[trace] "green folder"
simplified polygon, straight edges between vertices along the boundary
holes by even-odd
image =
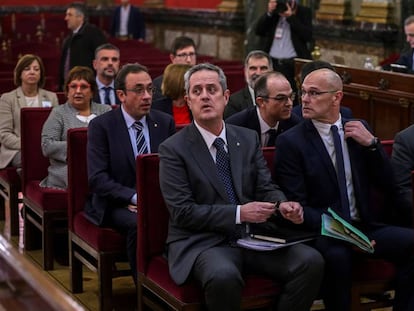
[[[322,218],[321,235],[327,236],[343,240],[351,243],[357,246],[361,249],[369,253],[374,253],[374,248],[371,244],[371,242],[367,236],[355,227],[349,223],[341,217],[330,208],[328,208],[328,212],[332,215],[326,214],[322,214]]]

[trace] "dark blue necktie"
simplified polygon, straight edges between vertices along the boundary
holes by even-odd
[[[103,87],[104,91],[105,91],[104,102],[105,105],[111,105],[110,92],[111,94],[112,87]]]
[[[141,122],[140,121],[136,121],[133,125],[137,132],[136,131],[136,135],[137,155],[149,153],[148,152],[148,150],[144,135],[143,130],[143,126]]]
[[[277,133],[276,129],[270,129],[267,131],[268,135],[268,140],[266,146],[269,147],[273,147],[275,146],[275,142],[277,134]]]
[[[213,144],[217,151],[216,154],[216,163],[217,171],[219,176],[222,181],[228,196],[230,203],[235,204],[239,204],[235,193],[234,186],[232,180],[231,174],[230,161],[228,153],[224,149],[224,141],[220,138],[216,138]]]
[[[350,207],[347,190],[346,176],[345,174],[344,161],[340,136],[338,132],[338,128],[336,125],[332,125],[331,130],[334,143],[336,162],[336,167],[337,177],[340,194],[341,211],[340,212],[346,219],[350,219]]]

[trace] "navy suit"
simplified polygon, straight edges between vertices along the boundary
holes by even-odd
[[[254,106],[254,103],[250,92],[248,86],[246,86],[246,87],[238,91],[230,96],[228,103],[225,108],[224,113],[224,119],[226,119],[232,115],[245,109]]]
[[[261,129],[256,107],[250,107],[237,113],[226,119],[226,123],[232,124],[248,128],[256,131],[260,138],[261,136]],[[280,134],[289,129],[297,124],[302,121],[297,115],[291,114],[291,117],[288,119],[280,121],[279,122],[278,128],[276,133],[276,137]]]
[[[414,233],[412,229],[398,227],[382,224],[375,217],[375,207],[370,195],[374,187],[383,193],[392,192],[393,187],[391,166],[388,158],[381,146],[374,151],[360,145],[355,140],[348,138],[346,142],[348,147],[352,171],[352,178],[356,206],[360,214],[361,221],[355,224],[372,240],[376,241],[374,257],[384,258],[396,264],[401,277],[397,281],[397,291],[394,310],[414,310],[414,263],[413,259],[414,239]],[[340,211],[339,187],[337,181],[335,168],[322,140],[311,120],[305,120],[297,126],[279,136],[276,142],[276,150],[274,168],[274,176],[289,200],[299,201],[304,209],[304,223],[307,227],[320,231],[321,223],[321,214],[331,207],[335,210]],[[315,246],[323,255],[326,263],[325,272],[324,300],[327,310],[350,310],[350,294],[352,270],[352,247],[348,244],[336,239],[321,237],[315,242]],[[386,208],[392,208],[391,204]]]
[[[121,109],[117,108],[92,120],[89,125],[88,132],[87,158],[88,164],[88,178],[90,190],[92,194],[85,207],[85,211],[89,219],[98,225],[111,226],[127,236],[128,253],[132,271],[136,275],[136,214],[131,212],[126,208],[130,203],[131,198],[136,192],[136,162],[127,127]],[[176,132],[173,117],[158,111],[151,111],[146,118],[149,131],[151,152],[156,153],[161,142]]]
[[[93,101],[97,103],[100,103],[101,104],[100,90],[98,89],[96,93],[94,95]],[[115,103],[113,104],[120,105],[121,103],[116,93],[116,92],[115,88],[113,91],[115,95]]]
[[[395,63],[398,64],[407,66],[407,72],[410,73],[414,73],[413,68],[413,57],[414,49],[410,48],[408,52],[401,54],[399,58]]]
[[[134,6],[130,6],[130,11],[128,19],[128,24],[127,28],[128,32],[128,36],[132,36],[132,38],[145,40],[145,27],[144,18],[139,9]],[[120,18],[121,6],[119,6],[115,9],[112,21],[111,32],[111,36],[115,36],[119,34],[120,22]]]

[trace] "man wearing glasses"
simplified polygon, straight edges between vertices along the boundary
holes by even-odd
[[[275,181],[280,185],[288,200],[300,202],[303,206],[305,227],[321,232],[321,215],[331,208],[367,235],[374,247],[374,254],[364,256],[384,259],[394,263],[397,270],[395,289],[394,310],[414,310],[414,260],[412,251],[414,246],[414,233],[413,229],[384,224],[387,215],[381,218],[378,211],[392,212],[394,206],[390,198],[393,191],[393,180],[390,162],[377,138],[373,135],[365,121],[345,118],[340,114],[340,104],[343,97],[343,84],[338,74],[327,68],[316,70],[308,74],[303,81],[301,95],[304,121],[279,136],[276,142],[276,150],[274,166]],[[353,270],[352,261],[356,251],[349,243],[328,237],[322,236],[315,240],[314,246],[325,258],[325,273],[322,292],[326,310],[345,311],[351,310],[351,291]],[[377,200],[372,200],[373,190],[379,196]]]
[[[115,83],[116,92],[121,103],[120,107],[94,119],[90,124],[88,131],[88,144],[87,153],[89,186],[92,195],[85,207],[85,211],[91,221],[100,226],[112,227],[126,237],[127,245],[127,253],[135,283],[136,279],[136,249],[137,233],[136,206],[137,202],[135,158],[139,155],[145,153],[156,153],[160,143],[168,137],[175,133],[175,126],[172,116],[162,112],[151,109],[153,90],[152,81],[146,67],[139,64],[127,64],[121,69],[116,78]]]
[[[256,99],[256,106],[250,107],[229,117],[226,121],[227,123],[241,126],[249,128],[257,132],[261,141],[261,145],[269,147],[275,146],[276,137],[281,133],[299,123],[302,120],[297,116],[291,113],[295,94],[292,91],[289,81],[280,73],[272,71],[265,73],[257,79],[254,87],[254,91]]]
[[[171,47],[170,56],[171,63],[176,64],[188,64],[192,66],[197,63],[197,58],[196,47],[195,42],[191,38],[184,36],[178,36],[173,42]],[[164,97],[161,91],[161,87],[163,79],[163,75],[160,75],[153,80],[153,84],[155,88],[153,99],[154,101],[160,98]]]

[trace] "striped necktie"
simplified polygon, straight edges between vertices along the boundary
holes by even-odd
[[[137,155],[149,153],[148,152],[148,150],[144,135],[143,130],[143,125],[140,121],[136,121],[133,125],[137,132],[136,131],[136,135]]]

